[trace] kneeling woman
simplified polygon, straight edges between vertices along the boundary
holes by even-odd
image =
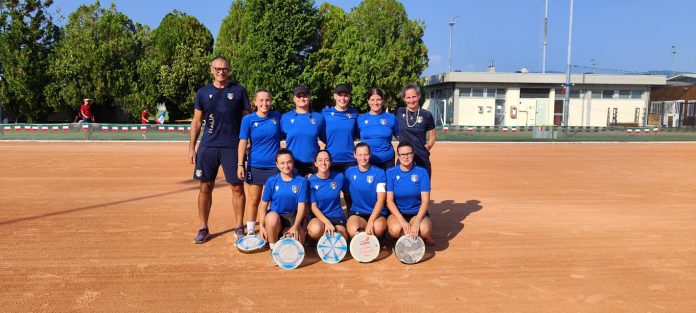
[[[386,181],[385,172],[379,167],[373,166],[369,163],[371,155],[370,147],[366,143],[362,142],[356,145],[354,151],[354,156],[358,165],[350,167],[345,171],[345,175],[344,190],[348,191],[346,198],[347,205],[350,209],[350,216],[347,223],[347,231],[352,238],[359,229],[364,229],[366,233],[381,237],[386,229],[386,217],[388,212],[384,205],[386,196]]]
[[[301,242],[304,242],[304,230],[302,225],[305,215],[305,205],[308,200],[307,185],[307,181],[301,176],[297,175],[294,171],[294,161],[292,153],[286,149],[280,149],[276,156],[276,164],[280,172],[268,179],[264,186],[262,197],[259,207],[260,233],[263,238],[269,242],[271,250],[273,249],[281,234],[285,234],[290,235]]]
[[[414,148],[409,142],[400,142],[397,148],[397,152],[400,164],[387,170],[387,196],[386,203],[391,214],[388,219],[389,234],[394,238],[398,238],[404,234],[416,237],[420,234],[426,244],[433,245],[432,232],[432,224],[428,214],[428,208],[431,187],[429,175],[426,169],[414,164]]]
[[[329,170],[332,162],[330,153],[326,150],[321,150],[316,155],[314,164],[317,169],[316,174],[312,175],[308,178],[311,201],[311,211],[314,216],[310,221],[307,227],[308,234],[310,238],[317,240],[325,233],[333,234],[334,230],[338,232],[347,240],[346,223],[345,215],[341,206],[341,202],[340,195],[344,180],[343,174],[339,172],[332,172]]]

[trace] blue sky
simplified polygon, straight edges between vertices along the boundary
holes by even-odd
[[[696,0],[575,0],[574,8],[571,64],[596,68],[635,72],[658,70],[671,70],[673,62],[672,45],[676,46],[675,67],[677,71],[696,72],[696,28],[692,13],[696,11]],[[429,51],[430,63],[423,75],[437,74],[447,70],[449,27],[447,23],[450,17],[458,16],[453,31],[452,70],[484,71],[492,60],[498,71],[515,71],[525,67],[532,71],[541,71],[541,48],[544,8],[544,0],[404,0],[404,5],[410,18],[423,20],[427,24],[424,39]],[[178,0],[115,0],[117,9],[135,21],[155,28],[166,14],[176,9],[196,17],[210,29],[216,37],[222,20],[227,15],[231,0],[210,1]],[[565,72],[568,32],[569,0],[549,0],[547,71]],[[79,6],[94,1],[55,0],[53,10],[60,9],[65,18]],[[330,0],[347,11],[359,4],[359,0]],[[613,72],[577,67],[574,72]],[[109,6],[110,0],[101,0],[102,5]],[[317,6],[325,1],[316,1]]]

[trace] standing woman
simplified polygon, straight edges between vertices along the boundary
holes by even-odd
[[[307,227],[308,234],[310,238],[317,240],[325,233],[339,232],[347,240],[346,219],[341,203],[340,195],[344,182],[344,177],[342,173],[330,171],[331,161],[331,154],[326,150],[320,150],[315,159],[316,173],[308,178],[311,202],[311,211],[314,216],[310,221]]]
[[[388,219],[389,234],[394,238],[398,238],[404,234],[416,237],[420,234],[426,244],[432,245],[434,242],[432,238],[432,223],[429,217],[428,210],[431,189],[430,178],[425,168],[413,164],[414,154],[413,146],[407,142],[400,142],[397,148],[399,159],[399,165],[387,170],[387,195],[386,204],[391,214]]]
[[[416,164],[425,168],[430,176],[432,176],[431,165],[429,157],[430,151],[434,145],[436,140],[435,122],[432,114],[428,111],[420,107],[420,88],[415,84],[412,83],[405,86],[402,90],[402,96],[406,106],[398,108],[396,114],[398,123],[399,135],[398,137],[400,141],[406,141],[412,143],[415,154],[414,159]]]
[[[382,236],[387,227],[386,218],[388,211],[384,205],[386,197],[386,178],[384,170],[370,164],[370,147],[365,143],[361,142],[355,146],[354,155],[358,165],[350,167],[345,172],[344,192],[348,191],[345,197],[350,214],[347,223],[347,231],[352,238],[359,229],[363,229],[368,233],[378,237]]]
[[[257,110],[247,115],[242,118],[239,138],[237,175],[240,180],[245,180],[247,187],[247,201],[245,210],[247,233],[253,235],[256,222],[257,210],[263,187],[268,178],[279,172],[274,161],[276,154],[280,148],[280,114],[276,111],[271,111],[272,97],[271,92],[265,89],[260,89],[255,92],[253,102]],[[245,169],[244,162],[248,145],[249,151]]]
[[[370,163],[379,167],[385,170],[394,166],[394,149],[391,142],[393,136],[398,136],[398,124],[394,115],[383,111],[383,105],[384,100],[382,90],[378,88],[371,88],[368,92],[367,100],[370,108],[368,112],[360,115],[358,118],[358,126],[360,133],[361,142],[367,143],[370,147],[372,154]]]
[[[294,109],[282,115],[281,120],[281,130],[286,142],[286,148],[293,152],[295,159],[295,170],[303,177],[313,172],[313,166],[314,158],[319,149],[318,139],[324,141],[323,137],[324,121],[322,114],[312,112],[310,105],[310,93],[308,88],[303,85],[299,85],[293,88],[293,101],[295,105]]]
[[[273,249],[281,234],[287,234],[299,241],[303,243],[305,235],[302,224],[305,217],[305,206],[308,199],[307,183],[306,179],[294,172],[293,159],[293,154],[287,149],[280,149],[276,156],[276,162],[279,173],[269,178],[264,187],[261,201],[259,205],[260,235],[269,242],[270,249]]]
[[[326,149],[331,153],[333,160],[331,170],[343,173],[348,167],[356,164],[355,159],[353,155],[354,141],[358,134],[357,127],[358,110],[352,107],[349,107],[352,95],[351,96],[352,89],[350,85],[346,84],[341,84],[335,87],[333,95],[335,103],[334,107],[322,109],[322,113],[325,123]]]

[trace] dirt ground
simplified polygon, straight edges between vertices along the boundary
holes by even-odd
[[[361,264],[350,258],[336,265],[324,264],[311,250],[300,268],[289,272],[271,266],[269,251],[244,256],[233,248],[231,192],[221,181],[215,191],[210,226],[216,237],[202,246],[191,243],[198,226],[196,209],[197,183],[191,180],[192,166],[185,163],[187,143],[23,142],[0,142],[0,312],[15,312],[425,312],[695,312],[696,303],[696,143],[535,144],[472,144],[438,143],[433,151],[434,174],[431,211],[437,245],[428,249],[424,262],[410,266],[399,263],[393,253],[384,249],[375,263]]]

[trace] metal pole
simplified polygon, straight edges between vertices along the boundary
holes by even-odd
[[[676,60],[676,55],[677,51],[676,50],[676,46],[674,45],[671,46],[672,50],[672,67],[671,76],[674,76],[676,71],[676,66],[675,68]]]
[[[448,66],[448,72],[451,72],[452,54],[452,36],[453,26],[455,25],[457,16],[455,16],[450,19],[448,23],[449,27],[449,47]]]
[[[568,126],[569,114],[569,96],[571,84],[570,80],[571,60],[572,36],[573,5],[574,1],[570,0],[569,28],[568,35],[567,59],[566,70],[566,81],[564,86],[565,90],[563,108],[563,117],[562,126]]]
[[[546,73],[546,61],[547,49],[548,27],[548,0],[545,0],[545,7],[543,31],[543,42],[542,63],[542,73]]]

